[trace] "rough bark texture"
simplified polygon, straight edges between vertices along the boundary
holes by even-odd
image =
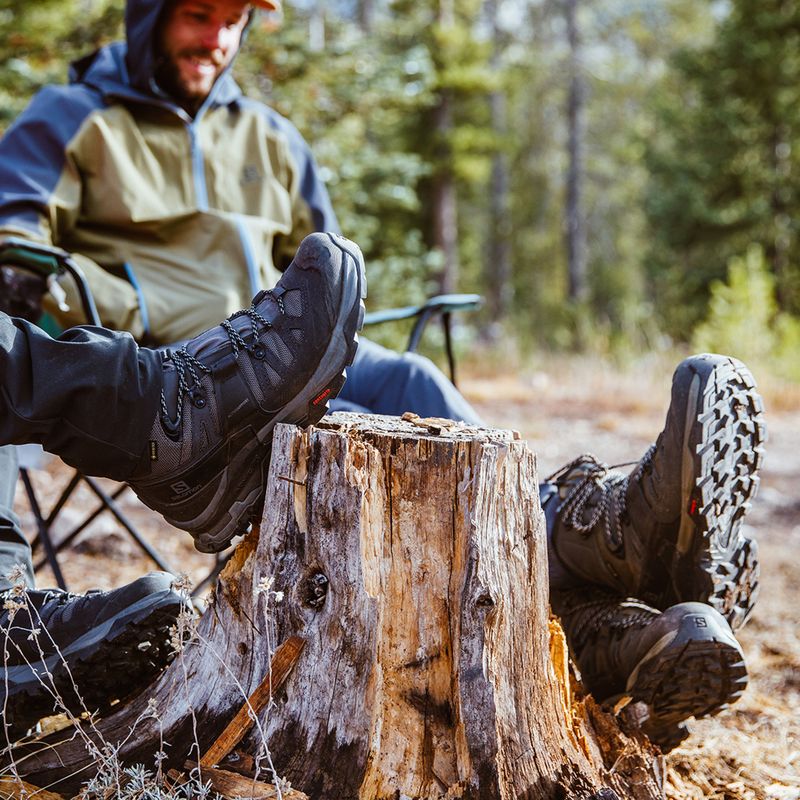
[[[590,703],[572,699],[564,641],[558,625],[549,621],[546,547],[533,454],[510,432],[445,426],[437,436],[394,418],[336,415],[309,433],[281,425],[277,430],[261,535],[253,535],[240,546],[220,579],[216,602],[199,624],[199,641],[189,647],[146,694],[96,726],[106,741],[117,741],[122,759],[151,763],[161,734],[170,743],[169,756],[179,762],[204,752],[265,676],[274,647],[294,634],[306,642],[290,676],[239,749],[248,757],[268,754],[279,775],[310,797],[337,800],[587,798],[606,788],[622,797],[659,798],[659,763],[647,746],[622,734],[613,719]],[[93,761],[81,739],[62,732],[55,749],[53,740],[16,749],[19,773],[36,784],[73,790],[88,774],[75,772]],[[149,697],[157,698],[158,718],[144,714]],[[262,761],[261,780],[274,778]]]

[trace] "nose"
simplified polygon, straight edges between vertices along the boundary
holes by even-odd
[[[205,26],[201,39],[201,43],[204,49],[211,51],[219,49],[223,50],[225,46],[225,36],[226,28],[223,26],[212,24]]]

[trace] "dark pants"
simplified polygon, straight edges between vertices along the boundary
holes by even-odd
[[[353,411],[400,416],[408,410],[424,417],[438,417],[462,421],[474,425],[484,425],[477,413],[459,391],[429,359],[414,353],[392,351],[361,337],[354,364],[347,369],[348,377],[338,398],[331,401],[331,410]]]
[[[21,568],[20,578],[29,586],[33,587],[33,570],[31,560],[30,548],[20,529],[17,517],[13,514],[13,503],[17,478],[17,456],[15,446],[0,447],[0,590],[10,587],[7,577],[17,565]]]
[[[158,410],[160,398],[162,356],[157,352],[139,348],[130,335],[92,327],[71,329],[55,340],[34,325],[0,314],[0,445],[38,443],[84,473],[124,480],[134,472],[147,445],[150,430]],[[28,580],[32,581],[30,548],[21,534],[12,509],[18,462],[13,448],[1,447],[0,452],[0,589],[9,587],[5,577],[16,563],[21,565]]]

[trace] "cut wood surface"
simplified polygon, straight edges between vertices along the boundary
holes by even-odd
[[[274,695],[238,748],[260,765],[257,780],[271,783],[279,775],[313,800],[383,800],[589,798],[601,793],[640,800],[660,797],[660,759],[644,741],[623,735],[612,716],[572,695],[561,629],[549,621],[546,543],[533,453],[512,432],[456,426],[432,426],[376,416],[334,415],[310,431],[277,426],[262,526],[240,545],[220,578],[215,601],[200,623],[198,637],[145,694],[83,734],[95,741],[116,742],[122,760],[150,764],[163,736],[175,766],[206,752],[265,678],[276,646],[297,635],[306,642],[282,689]],[[88,776],[92,760],[81,738],[67,731],[13,751],[21,775],[39,784],[72,791]]]

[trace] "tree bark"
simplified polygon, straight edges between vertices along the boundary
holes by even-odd
[[[304,642],[284,680],[234,755],[219,766],[276,783],[279,776],[314,800],[395,800],[588,798],[605,788],[624,798],[660,798],[659,761],[644,740],[627,738],[609,715],[572,695],[563,633],[549,618],[546,543],[533,453],[512,432],[470,428],[455,423],[340,414],[307,432],[284,425],[276,429],[263,524],[238,547],[220,579],[214,604],[202,618],[197,636],[147,693],[92,728],[64,732],[13,751],[19,775],[37,785],[73,791],[97,769],[97,753],[110,743],[121,762],[152,764],[154,752],[166,750],[168,762],[199,761],[248,698],[259,697],[277,644],[299,636]]]

